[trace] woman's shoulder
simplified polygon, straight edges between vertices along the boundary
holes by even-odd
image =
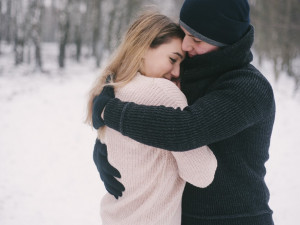
[[[121,99],[123,101],[129,101],[134,102],[139,104],[150,105],[163,105],[176,108],[178,107],[183,108],[187,106],[187,102],[186,98],[179,88],[172,82],[166,79],[162,78],[157,78],[147,77],[138,73],[133,80],[123,87],[118,89],[116,92],[116,97]]]

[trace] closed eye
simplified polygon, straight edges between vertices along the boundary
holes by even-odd
[[[194,39],[192,40],[196,43],[200,43],[202,41],[200,40]]]
[[[195,38],[193,35],[189,34],[187,35],[192,38],[195,43],[200,43],[202,41],[200,40]]]
[[[177,60],[171,57],[169,57],[172,64],[176,63]]]

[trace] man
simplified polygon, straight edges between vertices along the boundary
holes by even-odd
[[[181,88],[188,100],[189,106],[183,110],[168,108],[162,106],[156,107],[138,105],[121,101],[110,96],[111,89],[106,89],[94,100],[94,112],[93,119],[94,127],[98,128],[104,124],[141,143],[173,151],[187,151],[204,145],[208,145],[217,158],[218,166],[214,182],[204,190],[187,183],[183,194],[182,211],[182,224],[191,225],[273,225],[272,212],[268,205],[269,192],[264,180],[266,170],[264,165],[269,156],[268,152],[275,114],[275,105],[272,88],[260,72],[250,63],[253,57],[250,50],[254,37],[254,30],[249,21],[249,6],[247,0],[185,0],[180,13],[180,24],[186,35],[182,44],[182,49],[188,52],[188,58],[182,63],[181,82]],[[106,147],[97,141],[94,150],[94,159],[102,178],[108,191],[117,197],[122,195],[124,188],[113,176],[121,177],[117,170],[108,164]],[[104,108],[104,121],[100,116]]]

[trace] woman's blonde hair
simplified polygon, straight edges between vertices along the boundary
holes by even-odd
[[[179,25],[166,16],[161,14],[156,11],[150,10],[152,11],[145,11],[135,20],[126,33],[121,42],[118,48],[115,52],[109,64],[106,66],[101,75],[96,81],[89,94],[88,108],[86,122],[90,124],[92,123],[92,115],[93,99],[98,96],[105,85],[111,85],[115,87],[120,87],[125,85],[132,80],[137,73],[141,69],[142,63],[142,59],[149,48],[155,48],[163,44],[170,42],[172,38],[184,39],[184,32],[181,30]],[[112,75],[113,78],[109,84],[106,84],[107,78]]]

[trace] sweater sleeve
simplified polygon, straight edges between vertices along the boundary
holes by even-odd
[[[208,146],[202,146],[204,147],[197,148],[189,151],[181,152],[172,152],[173,155],[177,163],[179,174],[182,179],[195,186],[202,188],[204,188],[211,184],[214,178],[215,173],[217,168],[217,160],[215,156]]]
[[[184,151],[193,149],[225,139],[238,133],[266,117],[270,115],[275,106],[272,88],[268,82],[263,76],[247,71],[246,76],[241,71],[236,71],[223,75],[210,89],[205,96],[201,97],[192,105],[187,107],[182,110],[179,108],[175,109],[171,107],[159,106],[148,106],[133,104],[135,103],[122,102],[118,99],[113,99],[109,101],[105,109],[104,116],[106,125],[139,142],[148,145],[173,151]]]

